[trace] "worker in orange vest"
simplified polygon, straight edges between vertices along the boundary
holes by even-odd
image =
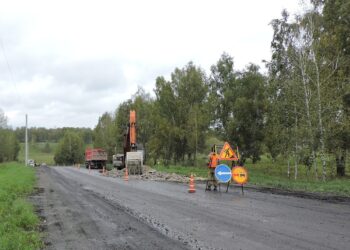
[[[209,170],[208,173],[208,181],[207,190],[211,191],[211,187],[213,184],[214,188],[214,191],[218,190],[217,189],[217,181],[215,177],[215,169],[216,167],[219,163],[219,158],[218,154],[216,154],[215,150],[215,146],[214,146],[210,155],[210,157],[208,165]]]

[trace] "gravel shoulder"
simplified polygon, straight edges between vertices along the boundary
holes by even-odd
[[[239,189],[231,189],[228,193],[204,192],[204,184],[196,184],[197,191],[194,195],[187,192],[187,184],[150,181],[131,176],[127,183],[119,175],[111,175],[110,178],[103,176],[97,171],[64,167],[38,169],[40,178],[39,187],[45,189],[37,203],[41,205],[41,213],[47,227],[47,235],[48,249],[179,249],[183,248],[202,249],[346,249],[350,244],[350,203],[337,203],[259,192],[249,189],[242,195]]]

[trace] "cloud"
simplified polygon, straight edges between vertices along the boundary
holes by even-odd
[[[241,69],[250,62],[261,64],[261,59],[269,59],[272,30],[268,25],[271,20],[280,17],[281,8],[287,7],[293,12],[297,6],[296,0],[242,1],[223,0],[217,1],[187,1],[183,0],[165,1],[156,0],[144,1],[110,1],[106,0],[94,1],[46,1],[42,0],[24,1],[0,1],[0,36],[4,50],[0,52],[0,106],[9,118],[9,125],[15,127],[24,125],[24,114],[29,113],[30,126],[58,127],[65,126],[77,126],[94,127],[100,115],[107,111],[111,111],[137,91],[137,87],[141,86],[150,93],[153,89],[156,77],[161,75],[168,77],[175,67],[182,67],[190,61],[201,67],[209,73],[209,67],[218,60],[224,50],[234,57],[236,69]]]

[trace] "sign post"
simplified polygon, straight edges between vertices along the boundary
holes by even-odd
[[[231,147],[228,142],[225,142],[225,143],[220,153],[219,158],[220,160],[237,161],[238,159],[237,155],[236,154]]]
[[[241,185],[242,190],[242,194],[244,194],[243,187],[243,186],[248,180],[248,174],[247,170],[243,167],[239,166],[232,168],[232,178],[236,183]]]
[[[228,142],[225,142],[220,151],[218,159],[221,161],[231,161],[233,169],[231,171],[231,168],[224,164],[222,164],[218,165],[215,169],[215,178],[218,180],[219,184],[219,191],[220,189],[220,183],[227,183],[227,187],[226,192],[228,192],[228,189],[232,178],[236,183],[240,183],[242,186],[242,194],[243,192],[243,184],[246,183],[248,175],[247,171],[242,167],[239,167],[239,169],[235,169],[238,167],[234,167],[241,163],[239,163],[240,159],[240,155],[238,149],[238,145],[236,151],[234,151]],[[212,152],[217,152],[216,149],[216,145],[214,144],[212,148]],[[208,187],[209,178],[208,176],[206,191]],[[238,176],[236,172],[234,174],[233,173],[234,169],[238,172]],[[239,177],[238,180],[237,179],[236,181],[237,177]]]
[[[219,183],[219,191],[221,191],[221,183],[229,183],[229,182],[231,179],[232,174],[231,170],[228,166],[224,164],[221,164],[216,167],[214,172],[215,176],[215,177]]]
[[[226,183],[230,181],[232,173],[230,168],[228,166],[224,164],[219,164],[215,169],[215,176],[217,180],[221,183]]]

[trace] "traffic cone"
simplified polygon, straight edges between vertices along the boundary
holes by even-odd
[[[196,191],[195,188],[194,179],[193,174],[191,174],[189,182],[189,187],[188,192],[190,193],[194,193]]]
[[[128,181],[129,179],[128,173],[128,169],[126,167],[125,170],[124,181]]]

